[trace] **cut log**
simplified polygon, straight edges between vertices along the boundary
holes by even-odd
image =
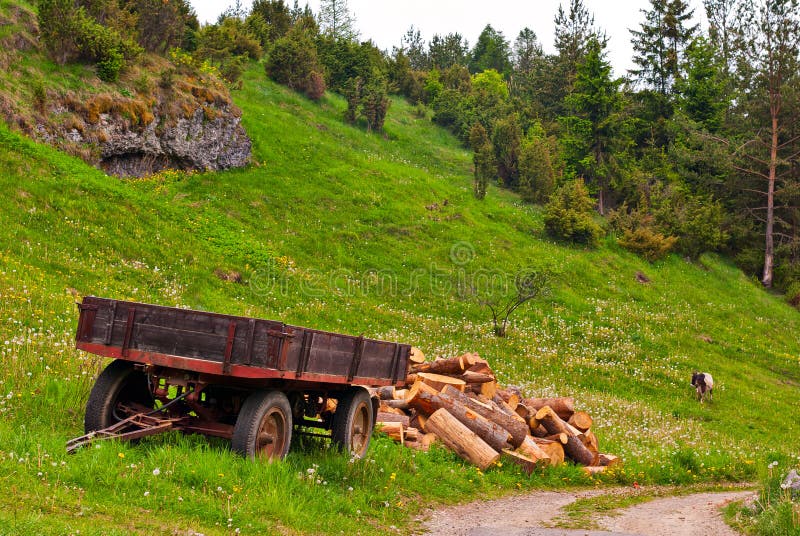
[[[582,465],[595,465],[596,460],[594,455],[583,443],[577,436],[569,431],[567,423],[560,419],[553,409],[548,406],[544,406],[536,413],[535,417],[547,430],[551,434],[567,433],[568,440],[564,447],[565,454],[574,461]]]
[[[496,381],[491,381],[493,382],[488,382],[480,384],[480,394],[490,400],[494,397],[497,389],[497,385]]]
[[[587,444],[587,440],[584,432],[583,432],[571,425],[567,422],[562,420],[563,424],[567,431],[569,433],[577,437],[585,444]]]
[[[377,422],[376,424],[380,432],[384,433],[394,440],[402,444],[404,443],[404,427],[402,423],[398,422]]]
[[[419,429],[412,427],[404,427],[404,441],[418,441],[420,437]]]
[[[412,386],[417,380],[417,375],[413,373],[409,373],[406,377],[405,384],[408,387]]]
[[[506,461],[520,466],[526,475],[530,476],[537,467],[537,462],[521,453],[508,449],[502,450],[502,458]]]
[[[409,362],[413,364],[419,364],[425,362],[425,356],[423,352],[418,348],[412,346],[409,357]]]
[[[532,413],[534,413],[545,406],[550,406],[561,419],[568,421],[571,416],[574,412],[574,399],[570,397],[559,397],[557,398],[527,398],[522,400],[521,402],[533,410]]]
[[[451,415],[446,409],[442,408],[433,413],[426,423],[426,431],[433,433],[450,449],[464,459],[483,470],[487,469],[499,459],[500,455],[473,432]]]
[[[408,389],[395,389],[393,395],[393,399],[396,400],[403,400],[406,398]]]
[[[418,380],[428,385],[438,391],[441,391],[445,386],[450,385],[463,392],[466,384],[463,380],[440,374],[421,372],[417,374]]]
[[[540,424],[539,425],[537,420],[537,424],[536,428],[531,429],[531,435],[535,437],[543,438],[547,436],[548,432],[546,428]]]
[[[399,410],[408,410],[409,406],[407,400],[400,400],[394,399],[396,400],[386,400],[381,402],[381,405],[389,408],[393,408]]]
[[[503,389],[499,389],[497,393],[506,403],[510,408],[515,408],[522,398],[521,393],[519,388],[515,386],[509,386]]]
[[[564,463],[565,456],[564,447],[560,443],[540,438],[532,438],[533,440],[549,457],[551,466],[557,466]]]
[[[395,398],[395,390],[394,386],[385,386],[377,389],[377,394],[381,400],[391,400]]]
[[[463,403],[462,399],[469,400],[466,396],[449,386],[448,390],[459,394],[455,396],[443,393],[432,393],[420,390],[414,399],[409,404],[421,414],[431,414],[440,409],[445,409],[455,418],[497,451],[501,451],[510,446],[512,439],[511,434],[498,424],[479,414]]]
[[[587,413],[583,411],[577,411],[572,414],[569,418],[568,423],[583,432],[588,431],[591,427],[593,423],[592,417]]]
[[[411,372],[422,372],[448,375],[459,375],[477,363],[475,356],[477,354],[471,354],[467,353],[457,357],[437,359],[431,362],[425,362],[412,365]]]
[[[467,369],[468,371],[478,373],[490,375],[495,376],[492,370],[486,361],[481,360],[481,361],[476,363]]]
[[[409,425],[417,428],[421,430],[425,430],[425,423],[427,420],[427,416],[420,414],[415,412],[415,415],[411,419]]]
[[[614,455],[610,454],[605,454],[601,453],[599,456],[599,466],[613,466],[622,463],[622,460],[618,457]]]
[[[407,391],[406,397],[406,401],[410,403],[417,395],[421,391],[433,393],[437,393],[438,390],[425,383],[419,378]]]
[[[419,441],[423,446],[427,447],[437,442],[437,436],[432,433],[426,433],[420,437]]]
[[[495,381],[495,377],[491,375],[482,373],[474,372],[468,370],[463,373],[458,377],[463,380],[468,384],[480,384]]]
[[[569,437],[567,433],[560,433],[556,434],[552,434],[545,437],[545,439],[558,442],[562,444],[562,445],[566,445],[568,442],[568,437]]]
[[[515,449],[521,444],[528,435],[528,426],[515,415],[516,419],[497,410],[491,403],[485,404],[466,395],[459,392],[451,386],[445,388],[442,394],[449,396],[458,403],[472,410],[483,417],[495,423],[508,432],[511,436],[511,444]]]
[[[379,408],[379,412],[387,413],[391,413],[397,415],[406,415],[406,412],[404,410],[392,407],[387,404],[388,401],[381,401]]]
[[[410,419],[407,415],[403,414],[397,414],[378,411],[376,422],[381,423],[400,423],[407,427],[409,427]]]
[[[591,430],[587,430],[584,434],[583,442],[586,447],[592,452],[595,457],[595,460],[598,461],[600,455],[599,451],[597,438]]]
[[[514,408],[516,413],[524,420],[528,422],[530,418],[530,411],[527,406],[519,402],[515,408]]]
[[[542,464],[550,464],[550,456],[530,437],[526,437],[525,441],[517,448],[517,451],[535,462]],[[562,457],[563,459],[563,452]]]

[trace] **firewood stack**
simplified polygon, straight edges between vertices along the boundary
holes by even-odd
[[[500,388],[486,360],[473,353],[467,353],[457,357],[425,361],[424,355],[416,347],[411,354],[411,363],[405,389],[385,387],[376,390],[381,402],[377,419],[378,429],[405,446],[426,451],[436,440],[484,471],[502,458],[519,465],[529,475],[536,467],[561,464],[567,458],[583,466],[585,471],[591,474],[602,472],[606,467],[621,462],[617,456],[600,453],[597,439],[591,430],[592,418],[588,413],[574,410],[574,398],[524,398],[517,387]]]

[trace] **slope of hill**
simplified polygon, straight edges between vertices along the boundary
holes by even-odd
[[[392,526],[407,534],[411,516],[427,503],[506,493],[516,488],[594,483],[571,466],[525,477],[512,467],[499,467],[482,474],[441,450],[415,454],[376,436],[367,460],[353,463],[318,446],[297,444],[285,462],[266,466],[239,460],[221,442],[171,436],[155,438],[134,446],[109,444],[66,457],[63,441],[81,432],[83,406],[94,375],[106,363],[72,350],[76,296],[90,294],[279,319],[298,324],[413,343],[433,357],[475,350],[490,361],[503,383],[519,385],[529,395],[571,395],[594,416],[601,446],[625,459],[625,468],[601,478],[612,482],[668,483],[721,482],[753,478],[769,457],[789,455],[796,444],[800,411],[796,402],[800,378],[800,316],[718,256],[706,256],[696,265],[674,256],[652,266],[617,247],[611,238],[594,251],[556,245],[544,235],[540,212],[508,192],[491,188],[484,202],[473,199],[469,156],[450,135],[413,114],[413,108],[396,99],[388,116],[385,138],[342,123],[343,100],[329,95],[318,105],[265,80],[262,69],[252,66],[236,99],[253,144],[253,166],[242,170],[196,174],[167,172],[142,180],[121,181],[0,127],[0,351],[0,476],[9,491],[0,500],[0,534],[233,533],[385,533]],[[552,295],[518,310],[507,338],[492,337],[489,311],[481,304],[489,279],[499,286],[527,267],[553,271]],[[693,369],[710,370],[716,379],[714,403],[698,405],[689,382]],[[646,275],[651,283],[637,282],[637,271]]]

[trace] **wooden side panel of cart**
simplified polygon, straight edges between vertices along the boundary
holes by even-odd
[[[86,297],[80,305],[81,310],[76,339],[77,348],[99,355],[212,375],[252,379],[280,379],[291,382],[376,386],[401,384],[404,380],[410,349],[408,345],[345,335],[289,325],[275,321],[92,297]]]

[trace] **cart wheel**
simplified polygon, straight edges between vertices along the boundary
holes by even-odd
[[[361,458],[366,454],[374,426],[372,402],[368,392],[362,388],[356,388],[349,391],[339,398],[333,419],[332,434],[332,440],[341,449],[357,458]]]
[[[271,461],[281,459],[287,454],[290,446],[292,431],[292,416],[290,404],[285,394],[279,391],[255,391],[245,401],[237,418],[232,438],[232,450],[250,459],[261,458]]]
[[[86,406],[84,423],[85,433],[102,429],[112,425],[129,416],[119,410],[121,405],[131,406],[133,404],[154,408],[154,399],[150,391],[145,373],[135,368],[133,363],[125,360],[115,360],[108,365],[98,377],[90,393]]]

